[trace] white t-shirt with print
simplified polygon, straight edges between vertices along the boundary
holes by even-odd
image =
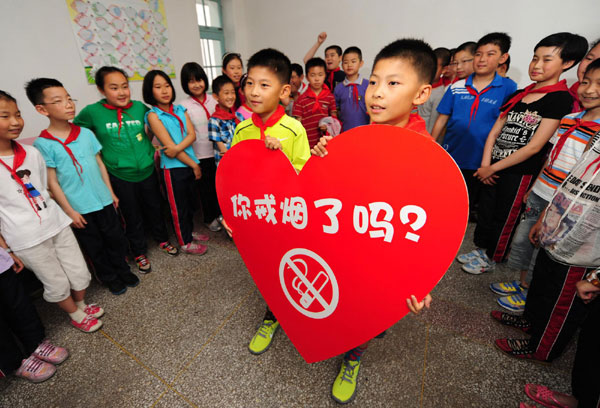
[[[192,145],[196,158],[201,159],[211,158],[214,154],[212,141],[208,140],[208,120],[205,109],[197,102],[190,97],[189,97],[179,103],[185,107],[192,123],[196,134],[196,139]],[[214,114],[217,102],[211,94],[206,94],[206,98],[205,105],[210,115]]]

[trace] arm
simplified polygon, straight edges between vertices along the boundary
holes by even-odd
[[[147,117],[150,129],[159,140],[163,146],[164,153],[171,158],[176,158],[185,164],[193,168],[196,163],[183,150],[195,140],[195,133],[192,125],[192,129],[181,144],[175,144],[169,133],[158,117],[156,113],[152,112]],[[190,143],[187,146],[183,147],[186,140]],[[186,114],[186,116],[186,122],[188,119]],[[193,135],[191,139],[190,134]],[[190,128],[188,124],[188,129]]]
[[[430,305],[432,301],[432,298],[430,294],[427,294],[423,299],[421,302],[418,302],[415,296],[413,295],[408,299],[406,299],[408,308],[412,313],[417,314],[424,308],[430,308]]]
[[[444,114],[440,114],[437,119],[433,127],[431,135],[436,142],[439,142],[438,138],[439,139],[443,132],[444,131],[449,119],[449,115]]]
[[[75,228],[83,229],[87,223],[84,217],[79,213],[73,209],[65,195],[58,181],[55,168],[47,168],[48,178],[48,186],[51,193],[53,197],[56,201],[61,207],[64,211],[72,220]]]
[[[314,57],[318,49],[325,40],[327,36],[326,32],[321,32],[318,36],[317,41],[308,51],[304,57],[303,59],[304,65],[309,60]]]
[[[113,201],[115,207],[118,207],[119,204],[119,200],[116,196],[112,188],[112,184],[111,184],[109,176],[105,166],[102,160],[100,153],[96,153],[96,159],[98,166],[100,170],[101,176],[104,182],[111,194]]]
[[[502,118],[499,117],[494,124],[487,137],[483,152],[481,166],[482,167],[490,166],[491,162],[492,149],[503,127],[506,122],[506,117]]]
[[[215,142],[219,152],[222,155],[224,155],[227,151],[228,150],[226,144],[220,141],[216,141],[218,142]]]
[[[24,265],[20,258],[17,257],[14,253],[10,252],[9,254],[15,263],[12,266],[13,270],[17,273],[21,272],[23,270],[24,266]],[[0,247],[4,248],[5,250],[9,247],[0,233]]]

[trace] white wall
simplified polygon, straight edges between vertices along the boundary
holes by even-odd
[[[36,112],[26,97],[23,87],[26,81],[36,77],[51,77],[61,81],[74,99],[78,99],[78,110],[101,98],[95,86],[87,83],[71,25],[66,0],[0,0],[0,7],[0,88],[10,93],[17,99],[25,121],[25,128],[21,136],[25,138],[37,136],[41,130],[47,126],[47,119]],[[173,80],[179,100],[184,94],[179,84],[179,71],[184,63],[190,61],[201,62],[201,53],[195,6],[195,0],[164,0],[171,54],[178,77]],[[131,86],[133,99],[141,100],[141,81],[132,81]]]
[[[600,0],[579,0],[575,2],[566,2],[562,0],[421,0],[373,0],[367,1],[351,0],[223,0],[224,14],[233,12],[235,16],[233,23],[243,28],[243,41],[237,31],[234,38],[226,31],[227,48],[242,53],[245,62],[253,52],[266,47],[274,47],[286,53],[293,62],[302,63],[302,58],[315,41],[318,33],[325,30],[329,37],[316,56],[323,56],[325,45],[338,44],[343,48],[354,45],[362,48],[365,66],[361,73],[368,76],[374,55],[386,44],[400,37],[424,38],[433,48],[441,46],[453,48],[468,40],[476,41],[485,34],[494,31],[504,31],[513,37],[509,76],[523,86],[529,83],[527,68],[535,44],[545,36],[560,31],[567,31],[577,33],[592,41],[600,36],[598,17],[600,10]],[[576,73],[573,69],[567,73],[566,78],[573,82]]]

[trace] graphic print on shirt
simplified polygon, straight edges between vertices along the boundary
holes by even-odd
[[[43,197],[31,182],[30,177],[32,172],[28,169],[24,169],[16,171],[16,175],[21,179],[24,185],[27,189],[29,193],[32,198],[32,203],[35,204],[37,210],[41,212],[42,208],[47,208],[47,205]],[[19,185],[18,191],[19,194],[24,194],[24,193]]]
[[[123,119],[122,122],[121,133],[126,127],[128,135],[130,131],[132,133],[138,132],[135,137],[138,142],[143,142],[143,134],[140,132],[143,128],[143,123],[139,120],[127,120]],[[117,140],[120,140],[123,145],[128,145],[127,141],[122,139],[121,135],[119,133],[119,122],[109,122],[105,124],[107,132]]]
[[[530,139],[537,129],[543,117],[536,111],[530,111],[527,109],[524,111],[517,111],[513,110],[508,113],[506,122],[494,145],[492,152],[492,160],[496,161],[504,159],[529,143]]]

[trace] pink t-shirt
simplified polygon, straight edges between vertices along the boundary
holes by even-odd
[[[180,104],[186,108],[195,130],[196,134],[196,140],[192,145],[196,158],[203,159],[214,157],[213,144],[208,138],[208,119],[215,111],[217,102],[212,95],[206,94],[204,105],[206,109],[198,102],[191,97],[185,98]]]

